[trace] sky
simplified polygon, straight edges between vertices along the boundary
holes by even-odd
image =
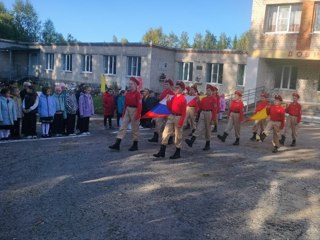
[[[191,44],[196,33],[200,33],[205,36],[206,29],[218,37],[222,31],[232,38],[236,35],[239,36],[250,29],[252,6],[252,0],[163,0],[159,1],[147,0],[72,0],[29,0],[38,14],[39,19],[42,23],[48,19],[53,21],[56,31],[63,34],[65,36],[69,33],[78,40],[82,42],[111,42],[115,35],[119,42],[122,38],[126,38],[130,42],[141,42],[143,35],[151,28],[155,28],[162,27],[164,34],[175,33],[179,38],[183,31],[188,32],[189,40]],[[4,3],[7,9],[12,10],[12,6],[15,0],[0,0]]]

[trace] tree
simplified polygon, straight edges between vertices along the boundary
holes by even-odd
[[[237,40],[237,35],[235,35],[232,43],[232,49],[237,49],[238,39]]]
[[[217,43],[217,48],[221,50],[230,48],[231,42],[231,41],[230,37],[226,37],[228,36],[224,33],[221,33],[219,37],[218,44]]]
[[[117,37],[114,35],[113,34],[112,41],[113,43],[117,43],[118,41]]]
[[[174,48],[178,47],[178,45],[179,39],[177,35],[172,32],[168,35],[163,35],[162,42],[161,40],[161,45]]]
[[[125,44],[129,42],[126,38],[122,38],[120,42],[123,44]]]
[[[45,21],[43,25],[42,36],[42,42],[47,43],[55,43],[56,41],[56,33],[55,28],[53,22],[49,19]]]
[[[206,30],[206,33],[204,38],[203,47],[205,49],[215,49],[217,44],[217,41],[215,36],[208,30]]]
[[[249,49],[250,39],[250,31],[246,31],[248,32],[243,33],[240,37],[237,43],[237,45],[236,49],[243,50],[247,50]]]
[[[196,33],[194,38],[194,42],[193,43],[192,48],[198,49],[202,49],[203,47],[203,38],[201,33]]]
[[[69,32],[67,35],[67,42],[70,43],[77,43],[78,42],[76,38],[74,38]]]
[[[180,38],[178,46],[179,44],[179,48],[190,48],[188,33],[186,32],[182,32]]]
[[[21,0],[16,0],[13,6],[13,11],[14,23],[17,29],[19,34],[17,38],[17,40],[24,41],[29,41],[34,42],[39,41],[40,37],[41,23],[38,19],[38,15],[32,5],[28,0],[25,2]]]
[[[163,43],[163,37],[164,37],[161,26],[160,28],[154,28],[156,29],[151,28],[144,34],[143,39],[143,43],[150,43],[157,44],[161,44],[162,41]]]
[[[13,19],[13,15],[6,9],[4,4],[1,1],[0,3],[0,38],[15,40],[16,36],[17,36],[18,32],[14,24]]]

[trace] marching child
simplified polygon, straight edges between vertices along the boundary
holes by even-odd
[[[243,110],[244,106],[242,100],[241,101],[242,93],[238,90],[234,92],[234,100],[232,100],[229,108],[227,128],[225,130],[223,135],[221,135],[216,136],[224,143],[226,139],[232,129],[234,127],[236,140],[233,144],[234,145],[239,145],[240,135],[240,131],[241,123],[243,119]]]
[[[253,133],[253,136],[249,139],[252,141],[256,141],[257,139],[257,135],[260,136],[265,128],[267,124],[267,120],[265,119],[259,119],[261,120],[256,120],[252,129]],[[265,93],[261,93],[260,97],[260,101],[257,103],[255,111],[255,114],[260,111],[269,106],[269,101],[267,101],[267,94]]]
[[[50,124],[52,123],[54,116],[56,112],[56,103],[55,98],[51,95],[52,91],[50,87],[42,87],[42,92],[39,98],[39,104],[38,109],[41,125],[42,133],[42,137],[45,138],[49,137]]]
[[[0,94],[0,139],[3,140],[9,140],[10,130],[14,125],[14,121],[18,120],[17,119],[16,110],[14,101],[10,98],[10,90],[7,88],[2,88]]]
[[[286,111],[289,115],[287,116],[286,121],[284,132],[281,138],[280,143],[283,146],[286,138],[286,134],[291,130],[292,142],[289,146],[296,146],[297,130],[298,126],[301,121],[302,109],[301,105],[297,102],[300,97],[298,93],[293,93],[292,96],[293,101],[288,105],[286,107]]]
[[[274,153],[278,152],[279,144],[280,131],[284,128],[285,118],[285,110],[281,105],[282,101],[282,97],[279,95],[275,95],[274,99],[274,104],[268,107],[267,109],[267,113],[270,117],[270,119],[266,127],[260,137],[260,140],[263,141],[269,134],[272,129],[273,131],[273,138],[272,143],[274,148],[272,152]]]

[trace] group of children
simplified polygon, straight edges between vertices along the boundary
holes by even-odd
[[[158,153],[154,154],[155,158],[165,157],[166,147],[170,142],[170,138],[175,140],[176,152],[169,158],[173,159],[180,158],[183,131],[188,123],[191,129],[190,138],[185,140],[186,143],[190,148],[198,137],[204,136],[205,140],[205,145],[203,149],[205,151],[210,149],[211,132],[216,132],[219,118],[225,109],[224,95],[219,95],[217,87],[207,84],[205,96],[199,96],[196,84],[187,89],[182,81],[177,81],[175,87],[172,80],[169,79],[164,81],[164,88],[162,93],[160,94],[159,101],[166,99],[167,105],[171,113],[168,117],[155,118],[156,125],[154,129],[154,135],[148,142],[158,142],[160,137],[162,137],[160,149]],[[289,104],[284,108],[282,105],[282,97],[276,94],[272,105],[269,104],[266,93],[262,93],[261,98],[256,107],[256,112],[266,109],[269,120],[265,119],[257,120],[253,127],[253,135],[251,140],[263,141],[273,130],[273,152],[277,153],[281,144],[283,145],[287,134],[291,129],[293,141],[290,146],[296,146],[297,127],[301,120],[301,105],[297,102],[300,96],[296,93],[293,93],[293,102]],[[130,88],[125,97],[124,118],[126,123],[120,129],[115,143],[109,147],[115,150],[120,150],[120,144],[125,135],[129,122],[134,126],[132,131],[133,139],[133,146],[128,150],[133,151],[138,150],[139,127],[141,115],[141,96],[137,90],[139,83],[135,78],[130,78]],[[240,145],[240,134],[241,124],[244,120],[244,105],[242,99],[242,92],[237,90],[228,108],[228,122],[223,134],[217,134],[218,139],[224,143],[233,128],[235,133],[235,146]],[[195,97],[187,104],[186,95]],[[287,112],[288,116],[285,125],[285,115]]]
[[[73,86],[68,86],[64,84],[57,85],[53,88],[49,87],[43,87],[40,93],[37,92],[35,86],[30,82],[24,82],[21,92],[16,83],[14,83],[1,89],[0,104],[0,140],[18,139],[22,137],[29,139],[37,138],[37,124],[38,116],[41,123],[41,137],[46,138],[53,136],[75,135],[76,124],[80,134],[90,134],[89,129],[89,119],[94,113],[93,99],[90,93],[92,89],[88,86],[83,84],[77,89]]]

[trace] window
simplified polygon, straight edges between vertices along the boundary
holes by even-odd
[[[53,70],[54,68],[54,54],[52,53],[46,53],[46,70]]]
[[[126,69],[128,70],[127,72],[128,76],[141,76],[141,57],[133,56],[129,56],[131,57],[127,57],[128,68]]]
[[[237,85],[242,86],[244,86],[244,82],[245,76],[246,65],[244,64],[240,64],[238,65],[237,80]]]
[[[115,75],[116,73],[116,56],[104,56],[104,73],[107,74],[111,74]]]
[[[63,54],[62,57],[63,67],[63,71],[70,71],[71,73],[72,69],[72,54]]]
[[[315,7],[314,22],[314,27],[313,31],[320,31],[320,3],[315,3]]]
[[[92,72],[92,55],[83,55],[82,70],[84,72]]]
[[[207,82],[211,83],[215,83],[222,84],[223,76],[223,64],[217,63],[212,63],[214,64],[209,63],[208,65],[207,63]]]
[[[277,69],[275,83],[275,88],[288,89],[296,89],[297,75],[297,67],[295,66],[282,66]]]
[[[178,80],[188,81],[192,81],[193,77],[193,63],[191,62],[179,62],[178,65]]]
[[[299,32],[301,19],[301,5],[295,4],[297,5],[269,5],[267,6],[266,15],[265,32]]]

